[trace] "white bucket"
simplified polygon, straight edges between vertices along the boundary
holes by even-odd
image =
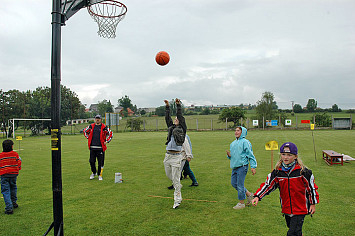
[[[122,175],[121,173],[115,173],[115,183],[122,183],[123,182]]]

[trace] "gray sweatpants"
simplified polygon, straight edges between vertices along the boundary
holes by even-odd
[[[165,171],[166,175],[172,182],[175,190],[174,193],[174,202],[181,202],[182,200],[181,190],[182,186],[180,182],[181,172],[181,167],[182,157],[181,153],[174,155],[166,153],[165,155],[164,164]]]

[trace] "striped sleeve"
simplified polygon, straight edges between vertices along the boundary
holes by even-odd
[[[319,202],[318,186],[315,183],[314,176],[311,170],[307,169],[306,169],[303,176],[304,181],[308,198],[308,200],[311,205],[318,204]]]
[[[277,176],[276,173],[275,169],[272,173],[268,174],[266,181],[260,185],[259,189],[255,192],[254,197],[258,197],[260,201],[263,197],[264,197],[272,192],[276,189],[277,189],[279,185],[276,176]]]
[[[106,126],[105,128],[107,129],[106,133],[107,131],[106,136],[106,142],[108,143],[112,140],[113,136],[113,132]]]
[[[89,135],[91,131],[91,125],[87,126],[83,131],[84,135],[88,140],[89,136]]]

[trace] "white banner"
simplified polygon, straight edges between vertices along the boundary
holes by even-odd
[[[285,120],[285,125],[291,126],[292,123],[290,119],[286,119],[288,120]]]

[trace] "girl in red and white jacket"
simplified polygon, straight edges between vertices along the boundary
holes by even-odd
[[[315,206],[319,201],[319,195],[317,191],[318,188],[314,181],[314,177],[311,170],[306,168],[298,156],[298,151],[297,147],[294,143],[288,142],[282,145],[280,149],[280,159],[276,165],[274,170],[267,176],[266,182],[261,184],[259,188],[254,195],[255,198],[251,201],[255,207],[261,199],[279,187],[280,195],[280,200],[283,214],[284,214],[288,229],[287,236],[302,236],[302,228],[305,215],[315,213]]]

